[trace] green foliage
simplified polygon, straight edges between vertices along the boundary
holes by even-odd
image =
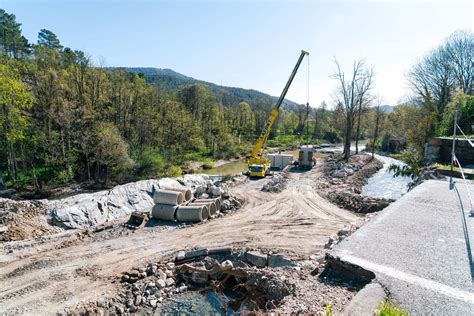
[[[276,148],[285,149],[290,147],[294,147],[298,146],[300,141],[298,137],[294,135],[279,135],[272,139],[268,140],[267,142],[267,146]]]
[[[420,175],[422,169],[423,159],[422,155],[416,147],[410,146],[405,150],[400,153],[400,159],[404,161],[407,164],[402,166],[393,164],[389,166],[389,171],[393,172],[395,177],[400,176],[411,177],[413,181],[407,186],[411,189],[415,186],[421,182]]]
[[[331,316],[333,315],[332,308],[330,304],[325,304],[325,315],[327,316]]]
[[[168,177],[178,177],[182,175],[183,173],[182,169],[178,166],[170,166],[166,171],[165,175]]]
[[[165,161],[161,154],[159,150],[155,148],[147,146],[143,151],[138,162],[139,170],[139,174],[147,176],[155,176],[155,177],[159,174],[163,172],[165,165]]]
[[[454,96],[451,102],[449,102],[444,111],[443,115],[437,134],[440,136],[451,136],[453,133],[454,116],[456,108],[460,109],[459,110],[458,125],[460,126],[464,133],[469,133],[471,130],[471,117],[474,116],[474,96],[469,96],[461,92],[457,92]],[[457,132],[459,135],[459,130]]]
[[[388,300],[385,301],[385,302],[378,306],[377,310],[375,312],[376,315],[381,316],[408,316],[408,313]]]

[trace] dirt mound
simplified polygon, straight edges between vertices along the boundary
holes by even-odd
[[[42,201],[37,200],[29,201],[18,201],[7,199],[0,199],[0,241],[9,241],[20,240],[33,237],[38,237],[55,233],[62,230],[49,225],[48,220],[48,204]]]

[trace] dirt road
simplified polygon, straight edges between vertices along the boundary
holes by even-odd
[[[45,314],[63,310],[67,306],[73,306],[84,300],[96,300],[102,296],[111,296],[118,287],[118,283],[113,283],[117,274],[138,265],[142,262],[148,262],[170,254],[180,249],[202,246],[227,246],[270,249],[274,251],[284,252],[295,257],[304,257],[321,251],[328,238],[349,223],[357,221],[358,217],[352,213],[341,209],[320,197],[314,189],[314,184],[320,173],[317,168],[304,173],[290,173],[287,189],[279,193],[260,192],[261,186],[270,179],[247,182],[233,188],[231,192],[244,198],[246,202],[242,209],[231,215],[209,221],[210,222],[179,229],[169,226],[146,227],[132,233],[121,227],[91,235],[76,232],[53,236],[39,240],[5,243],[0,258],[0,311],[10,314],[26,313],[31,314]],[[13,253],[8,253],[7,249],[14,249]]]

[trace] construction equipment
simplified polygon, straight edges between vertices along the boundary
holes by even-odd
[[[147,217],[146,213],[139,212],[137,211],[133,211],[128,221],[122,225],[124,226],[131,229],[137,229],[143,226],[146,221]]]
[[[314,147],[311,145],[302,145],[299,150],[298,163],[298,165],[299,169],[306,170],[312,169],[314,165],[315,166],[316,162],[315,158],[313,156],[314,151]]]
[[[280,108],[291,84],[303,59],[305,55],[309,55],[309,53],[303,50],[302,50],[297,62],[277,102],[275,106],[272,110],[269,117],[267,122],[254,146],[248,161],[249,172],[248,173],[250,177],[265,177],[269,171],[271,162],[270,159],[264,157],[264,152],[265,144],[270,133],[272,127],[279,113]]]

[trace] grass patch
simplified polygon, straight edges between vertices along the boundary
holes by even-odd
[[[387,299],[384,303],[380,304],[375,313],[376,315],[383,316],[408,316],[408,313],[388,300]]]

